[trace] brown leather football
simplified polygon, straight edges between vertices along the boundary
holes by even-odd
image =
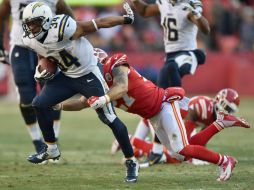
[[[41,58],[38,63],[38,64],[40,67],[39,66],[39,71],[42,72],[43,70],[47,70],[49,72],[53,74],[55,74],[57,70],[57,65],[48,59],[46,58]]]

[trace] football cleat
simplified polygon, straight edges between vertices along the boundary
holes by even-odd
[[[221,130],[225,128],[232,127],[237,127],[250,128],[250,125],[245,119],[234,116],[223,112],[218,112],[217,114],[217,118],[215,122],[214,123],[219,130]]]
[[[32,141],[33,143],[36,151],[38,154],[41,150],[42,152],[42,149],[47,145],[41,140],[34,140]]]
[[[61,155],[60,151],[59,151],[58,147],[53,149],[49,149],[48,146],[45,145],[43,149],[38,153],[31,155],[27,158],[28,161],[32,163],[37,164],[41,163],[50,159],[55,160],[59,160],[59,159]]]
[[[147,158],[145,162],[140,165],[141,168],[149,167],[150,166],[161,163],[165,163],[166,161],[166,157],[164,153],[160,154],[155,154],[157,153],[150,152],[150,153]]]
[[[139,165],[137,161],[130,159],[129,159],[125,161],[125,166],[126,164],[127,170],[126,175],[125,182],[129,183],[133,183],[137,182],[138,175],[139,169]]]
[[[235,158],[231,156],[227,156],[227,160],[228,158],[227,162],[224,162],[226,163],[220,165],[219,168],[219,178],[217,178],[217,181],[224,181],[229,180],[232,174],[232,172],[235,166],[238,162]]]

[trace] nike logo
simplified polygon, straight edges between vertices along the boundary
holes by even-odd
[[[94,80],[95,79],[89,79],[91,80],[87,79],[87,81],[88,83]]]

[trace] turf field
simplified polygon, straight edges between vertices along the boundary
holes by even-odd
[[[217,172],[215,165],[203,166],[193,166],[188,164],[172,165],[159,165],[154,167],[141,170],[138,183],[128,185],[123,182],[125,174],[125,168],[121,163],[122,156],[120,152],[115,156],[110,156],[109,151],[113,136],[108,128],[99,122],[95,113],[91,110],[76,112],[63,113],[62,127],[60,140],[62,155],[61,163],[57,165],[34,165],[27,162],[26,157],[34,151],[20,115],[16,104],[0,102],[0,189],[41,190],[70,190],[74,189],[91,190],[106,190],[110,189],[115,190],[144,190],[177,189],[228,189],[254,189],[254,129],[243,129],[237,128],[225,130],[212,139],[208,146],[217,151],[235,156],[239,162],[230,181],[222,183],[216,181]],[[254,104],[254,99],[249,99],[245,98],[241,103],[239,114],[247,118],[250,123],[254,124],[253,110]],[[128,127],[132,134],[139,119],[139,118],[133,115],[119,112],[120,118],[125,122]]]

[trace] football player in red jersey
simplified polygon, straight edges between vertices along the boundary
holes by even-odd
[[[217,118],[217,112],[222,111],[229,114],[234,114],[238,109],[240,99],[238,94],[235,90],[228,88],[220,90],[214,99],[206,96],[196,96],[191,98],[188,106],[188,111],[181,110],[182,116],[185,120],[185,126],[187,134],[188,139],[190,144],[195,144],[204,145],[217,133],[223,129],[213,123]],[[149,154],[149,153],[154,145],[152,143],[144,141],[149,132],[151,124],[146,120],[141,120],[133,137],[132,136],[132,141],[133,145],[138,153],[143,154],[141,153]],[[169,163],[175,162],[169,154],[168,150],[164,149],[165,154]],[[203,129],[198,133],[193,136],[193,131],[198,127],[200,127]],[[159,161],[166,161],[165,156]]]
[[[126,54],[116,54],[108,58],[106,52],[104,54],[101,49],[98,54],[101,59],[100,61],[103,65],[104,77],[110,88],[106,95],[99,97],[92,96],[87,100],[83,96],[79,101],[62,103],[59,107],[64,110],[79,110],[88,106],[88,105],[94,109],[98,109],[111,101],[113,101],[116,107],[121,108],[131,113],[135,113],[144,118],[149,119],[154,128],[155,132],[161,141],[167,148],[173,150],[173,156],[180,160],[186,160],[190,158],[195,158],[219,165],[220,173],[218,180],[223,181],[228,180],[231,176],[232,171],[238,161],[235,158],[217,153],[210,150],[203,146],[189,144],[184,125],[180,112],[179,104],[178,100],[182,99],[185,93],[183,89],[179,87],[172,87],[164,90],[154,85],[152,82],[145,79],[137,73],[137,71],[128,64]],[[236,125],[248,128],[250,126],[245,120],[220,112],[217,120],[213,124],[220,128],[224,128]]]

